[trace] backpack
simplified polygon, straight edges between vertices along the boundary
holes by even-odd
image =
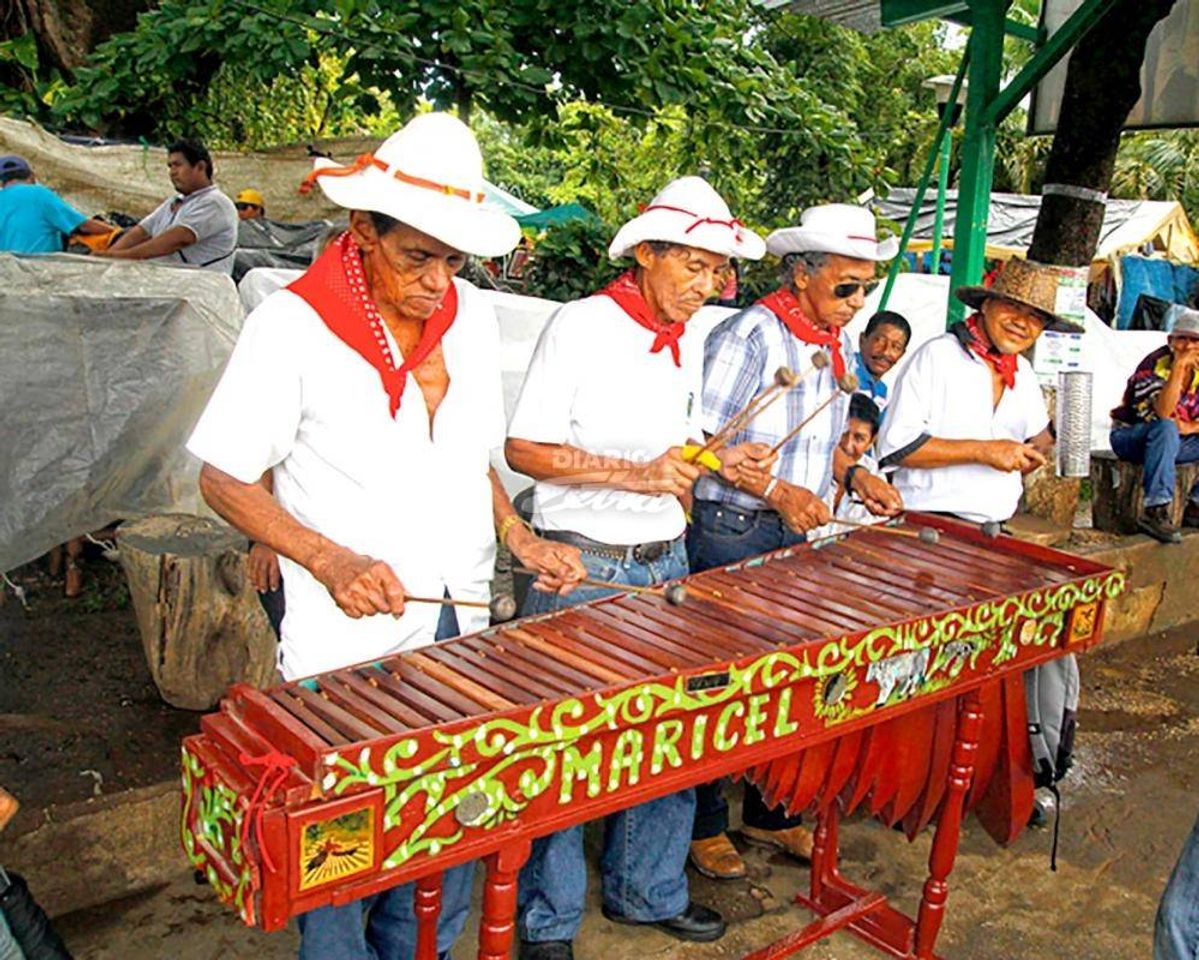
[[[1080,685],[1080,677],[1076,657],[1071,654],[1036,667],[1024,673],[1028,727],[1036,787],[1049,788],[1055,799],[1055,815],[1050,869],[1055,870],[1061,803],[1057,784],[1073,765],[1073,753]]]

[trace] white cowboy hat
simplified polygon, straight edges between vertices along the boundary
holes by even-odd
[[[672,181],[656,195],[640,214],[622,226],[611,243],[608,251],[611,259],[618,260],[629,255],[639,243],[646,241],[664,241],[697,248],[726,256],[757,260],[764,255],[766,248],[762,238],[733,217],[727,204],[705,179],[697,176],[687,176]]]
[[[876,238],[877,228],[874,214],[867,208],[849,204],[828,204],[808,208],[802,212],[799,226],[775,230],[767,237],[767,250],[780,257],[792,253],[822,252],[858,259],[880,262],[893,259],[898,251],[898,242],[893,236],[880,242]]]
[[[388,215],[463,252],[484,257],[501,256],[515,247],[520,238],[520,227],[511,216],[485,202],[482,156],[474,135],[464,123],[447,113],[428,113],[417,116],[382,143],[374,153],[361,155],[353,164],[342,166],[324,158],[317,158],[306,185],[315,179],[331,202],[350,210],[374,211]]]

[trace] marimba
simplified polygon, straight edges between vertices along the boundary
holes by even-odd
[[[237,685],[183,746],[182,841],[189,859],[247,924],[278,930],[292,915],[415,880],[421,959],[432,958],[442,870],[481,857],[487,870],[478,955],[485,960],[507,958],[514,932],[516,877],[534,838],[727,774],[746,771],[770,799],[818,815],[811,890],[799,899],[819,915],[815,922],[753,957],[782,957],[843,926],[896,957],[932,957],[964,810],[974,810],[997,841],[1011,841],[1028,820],[1034,795],[1021,674],[1029,667],[1098,642],[1105,602],[1123,588],[1123,574],[1093,562],[937,517],[910,515],[905,523],[938,529],[936,546],[870,529],[689,577],[687,603],[673,607],[657,596],[625,594],[262,691]],[[839,818],[860,807],[913,835],[937,823],[923,898],[915,922],[840,876],[836,862]]]

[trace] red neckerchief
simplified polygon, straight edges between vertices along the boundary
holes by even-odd
[[[795,296],[789,289],[781,288],[760,299],[758,303],[770,310],[783,322],[794,336],[806,343],[830,348],[833,375],[839,381],[846,373],[846,364],[842,352],[840,331],[818,328],[804,313]]]
[[[624,312],[641,326],[657,334],[649,352],[656,353],[669,346],[675,366],[681,367],[679,342],[685,330],[685,322],[664,323],[655,316],[637,284],[635,273],[631,270],[618,277],[599,291],[597,295],[608,296],[616,302]]]
[[[377,371],[388,398],[390,415],[394,418],[399,408],[409,372],[419,366],[437,346],[455,319],[458,305],[456,289],[452,281],[442,302],[425,322],[421,338],[414,352],[397,368],[384,331],[384,321],[368,290],[359,249],[348,231],[334,241],[308,270],[287,288],[305,300],[318,314],[331,332],[357,353]]]
[[[1015,386],[1017,367],[1017,356],[1013,354],[1004,354],[998,351],[986,338],[980,326],[980,314],[974,313],[965,322],[965,328],[968,336],[963,339],[964,345],[972,352],[981,358],[999,374],[1005,387],[1010,390]]]

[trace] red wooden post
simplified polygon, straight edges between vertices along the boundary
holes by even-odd
[[[414,913],[417,920],[417,941],[414,960],[437,960],[437,925],[442,903],[442,873],[438,872],[420,878],[415,882],[414,897]]]
[[[836,875],[839,853],[839,835],[840,801],[835,797],[831,802],[821,809],[817,814],[810,874],[810,896],[813,902],[821,903],[823,897],[825,881]]]
[[[486,870],[478,943],[478,960],[508,960],[515,937],[518,878],[519,871],[527,860],[531,850],[531,842],[527,839],[515,839],[500,851],[485,858]]]
[[[962,697],[958,728],[949,775],[949,785],[929,856],[929,875],[924,886],[916,923],[914,956],[919,960],[932,960],[935,941],[944,918],[948,889],[947,879],[953,867],[959,843],[965,796],[972,780],[983,716],[979,692],[976,688]]]

